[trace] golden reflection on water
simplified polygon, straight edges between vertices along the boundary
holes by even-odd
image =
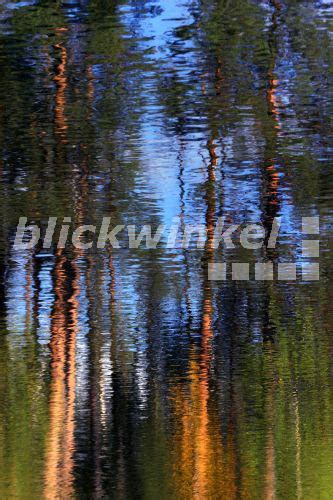
[[[67,60],[67,49],[63,45],[59,44],[55,44],[54,47],[55,50],[60,52],[60,62],[57,67],[56,74],[53,79],[56,83],[55,104],[55,116],[56,132],[61,137],[63,142],[65,142],[65,135],[68,128],[66,114],[65,115],[66,99],[67,78],[66,74]]]
[[[55,284],[54,286],[56,298],[51,323],[51,376],[49,433],[47,437],[45,467],[45,498],[70,498],[74,494],[73,483],[73,474],[74,460],[73,456],[75,448],[74,436],[75,424],[75,403],[76,375],[75,368],[77,323],[78,313],[78,305],[77,297],[79,293],[78,278],[78,270],[74,261],[71,266],[74,273],[74,278],[71,285],[72,289],[70,297],[66,298],[68,283],[68,278],[65,267],[68,262],[60,250],[57,256],[57,262],[54,273]]]
[[[233,438],[233,425],[230,420],[226,442],[224,446],[214,414],[210,410],[210,379],[212,355],[213,325],[213,309],[211,283],[205,278],[203,286],[202,325],[200,346],[199,350],[193,345],[189,353],[188,382],[182,387],[177,385],[172,389],[176,424],[178,428],[175,437],[176,458],[174,468],[175,485],[180,498],[214,498],[218,496],[230,499],[235,498],[236,492],[236,481],[235,456]],[[217,146],[213,140],[209,140],[207,146],[210,157],[210,162],[207,169],[208,177],[206,196],[207,209],[206,214],[206,225],[207,237],[205,251],[207,262],[212,261],[214,254],[213,240],[214,236],[215,196],[214,189],[215,173],[218,157],[216,153]]]

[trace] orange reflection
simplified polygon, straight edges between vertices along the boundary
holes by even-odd
[[[184,387],[179,384],[173,389],[175,420],[181,426],[174,441],[176,461],[174,469],[174,483],[180,497],[201,499],[210,498],[235,498],[236,492],[236,475],[235,452],[233,441],[233,428],[230,424],[225,446],[222,442],[222,437],[219,431],[219,423],[216,411],[210,411],[210,390],[209,385],[212,356],[213,320],[213,313],[212,292],[210,283],[206,277],[204,281],[203,298],[203,306],[200,349],[199,354],[195,346],[191,347],[189,366],[189,384]],[[206,217],[206,224],[207,236],[205,254],[208,262],[213,258],[214,250],[213,245],[215,205],[215,169],[218,157],[216,151],[217,147],[212,139],[207,144],[210,157],[206,195],[207,206]]]
[[[64,136],[68,127],[66,118],[65,114],[65,110],[66,100],[65,93],[67,86],[66,66],[67,66],[67,49],[60,44],[55,44],[54,47],[55,49],[60,50],[60,62],[56,70],[56,74],[53,79],[56,83],[55,106],[55,114],[56,132],[62,137],[62,141],[65,142]]]
[[[68,30],[68,28],[66,27],[58,27],[53,30],[57,33],[67,32]]]
[[[78,271],[76,264],[72,264],[75,277],[71,283],[72,289],[70,297],[66,300],[66,293],[69,286],[66,265],[69,265],[67,258],[59,250],[54,273],[55,277],[55,301],[51,324],[51,339],[50,343],[51,355],[50,417],[46,449],[45,482],[45,488],[44,492],[45,498],[51,499],[56,498],[69,498],[74,494],[73,481],[73,475],[74,461],[73,456],[75,448],[74,437],[75,390],[76,380],[75,365],[76,337],[78,325],[78,304],[77,297],[79,293],[79,286],[77,280]]]
[[[278,121],[279,113],[279,104],[277,98],[277,89],[279,82],[278,80],[274,78],[271,72],[270,71],[268,75],[269,79],[269,83],[267,93],[267,97],[269,113],[275,116],[275,128],[276,130],[280,130],[280,125]]]

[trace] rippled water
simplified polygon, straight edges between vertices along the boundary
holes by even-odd
[[[332,2],[284,0],[116,0],[18,1],[0,1],[0,188],[1,218],[0,241],[0,498],[206,498],[329,499],[333,497],[333,360],[332,269],[333,176],[329,161],[331,100],[329,93]],[[184,224],[203,224],[208,233],[204,250],[160,249],[48,250],[14,250],[13,240],[20,215],[42,226],[50,216],[71,217],[74,223],[98,224],[105,215],[115,224],[170,224],[175,216]],[[268,255],[275,263],[301,260],[301,216],[321,218],[320,281],[254,281],[208,281],[207,262],[257,262],[266,257],[262,251],[212,249],[209,239],[214,222],[223,215],[232,223],[261,222],[268,231],[274,217],[282,217],[280,244]]]

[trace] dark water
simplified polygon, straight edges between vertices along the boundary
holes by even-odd
[[[0,498],[66,498],[329,499],[333,498],[333,356],[332,269],[333,175],[329,162],[330,82],[329,52],[332,5],[329,1],[260,0],[123,0],[0,2],[0,187],[1,219],[0,242]],[[103,216],[110,216],[114,224],[170,224],[175,216],[184,224],[204,224],[208,237],[203,251],[161,248],[154,250],[98,249],[87,251],[49,249],[14,250],[12,243],[20,215],[42,226],[49,217],[70,217],[74,223],[99,224]],[[207,280],[207,262],[254,262],[266,257],[261,251],[212,249],[209,240],[213,224],[220,215],[237,224],[255,220],[269,229],[275,216],[282,217],[281,239],[269,256],[274,262],[298,260],[301,249],[300,217],[321,216],[320,281],[214,282]]]

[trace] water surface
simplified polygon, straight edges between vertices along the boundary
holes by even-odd
[[[328,499],[333,498],[332,262],[333,176],[329,161],[330,131],[329,58],[332,5],[329,1],[189,0],[1,1],[0,6],[0,190],[1,216],[0,243],[0,498],[115,498]],[[105,215],[115,224],[170,224],[175,216],[184,224],[204,224],[208,238],[202,251],[160,248],[156,250],[97,249],[86,252],[68,248],[15,250],[12,245],[20,215],[42,226],[50,216],[71,217],[73,224],[99,224]],[[295,261],[301,254],[301,216],[318,216],[321,221],[320,282],[255,282],[208,282],[207,262]],[[212,249],[209,234],[221,215],[236,223],[261,222],[268,231],[275,217],[282,217],[281,240],[274,252]]]

